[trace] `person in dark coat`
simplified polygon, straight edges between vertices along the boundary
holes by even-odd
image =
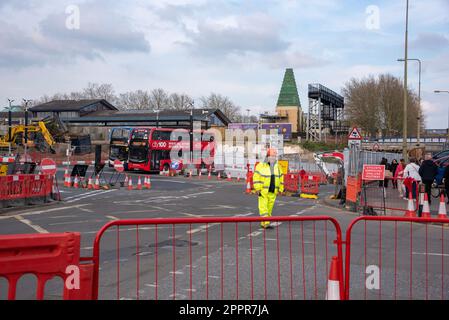
[[[384,165],[385,166],[385,170],[390,170],[390,165],[388,164],[388,160],[386,158],[382,158],[380,165]],[[379,187],[383,187],[388,188],[388,180],[386,177],[383,181],[379,181]]]
[[[429,205],[431,202],[431,192],[432,186],[436,177],[438,173],[438,167],[432,159],[432,154],[429,153],[425,155],[425,159],[422,163],[419,170],[419,175],[421,176],[423,184],[425,185],[425,192],[427,193],[429,201]]]
[[[445,186],[446,195],[448,199],[448,205],[449,203],[449,164],[445,169],[443,182]]]
[[[390,167],[391,172],[393,177],[396,177],[396,171],[398,167],[398,161],[395,159],[394,159],[391,164]],[[393,188],[394,189],[398,189],[398,184],[397,179],[392,178],[394,179],[392,180]]]

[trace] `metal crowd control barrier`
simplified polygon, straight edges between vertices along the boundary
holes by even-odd
[[[18,283],[28,275],[34,275],[37,279],[36,294],[35,296],[37,300],[42,300],[48,296],[46,289],[47,282],[56,277],[63,280],[63,286],[59,288],[60,295],[64,300],[87,299],[92,299],[92,270],[93,265],[80,265],[80,233],[64,233],[58,234],[16,235],[0,236],[0,278],[7,279],[7,296],[8,300],[16,300]],[[66,281],[72,270],[71,267],[79,267],[81,280],[79,289],[74,289],[70,288],[66,285]]]
[[[340,297],[344,297],[342,259],[341,229],[337,221],[330,217],[283,217],[269,218],[233,217],[228,218],[160,219],[114,221],[103,227],[98,233],[95,240],[93,261],[95,266],[93,291],[95,299],[204,299],[324,299],[326,295],[329,271],[333,255],[340,257],[338,265]],[[279,226],[274,230],[258,229],[261,221],[269,221]],[[109,239],[108,246],[102,239]]]
[[[360,207],[366,215],[367,209],[372,208],[378,215],[397,214],[404,215],[408,208],[408,201],[403,198],[409,199],[409,194],[411,191],[414,204],[414,211],[417,211],[419,207],[419,183],[414,183],[414,190],[404,189],[403,197],[400,197],[399,189],[404,179],[387,178],[383,181],[363,181],[361,186]]]
[[[362,300],[377,299],[392,299],[396,300],[413,299],[427,300],[432,299],[449,299],[449,276],[445,275],[447,271],[447,261],[448,251],[445,244],[445,239],[449,239],[448,230],[444,225],[449,223],[449,219],[436,219],[393,217],[360,217],[352,222],[347,230],[346,237],[345,283],[346,299]]]

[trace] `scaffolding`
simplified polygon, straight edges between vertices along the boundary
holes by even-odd
[[[328,88],[320,84],[309,84],[308,88],[309,108],[307,120],[307,126],[306,139],[309,141],[323,141],[323,134],[328,131],[330,135],[337,135],[343,133],[348,134],[349,127],[344,122],[344,98]]]

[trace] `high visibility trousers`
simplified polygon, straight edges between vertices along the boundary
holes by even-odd
[[[274,206],[276,199],[276,194],[272,193],[269,193],[265,194],[261,194],[258,201],[259,211],[261,217],[271,217]],[[265,228],[269,226],[271,222],[267,221],[261,222],[261,226]]]

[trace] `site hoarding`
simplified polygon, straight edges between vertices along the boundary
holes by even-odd
[[[284,141],[291,141],[292,139],[292,124],[286,123],[267,123],[261,125],[261,129],[264,130],[278,130],[278,134],[282,135],[284,137]]]

